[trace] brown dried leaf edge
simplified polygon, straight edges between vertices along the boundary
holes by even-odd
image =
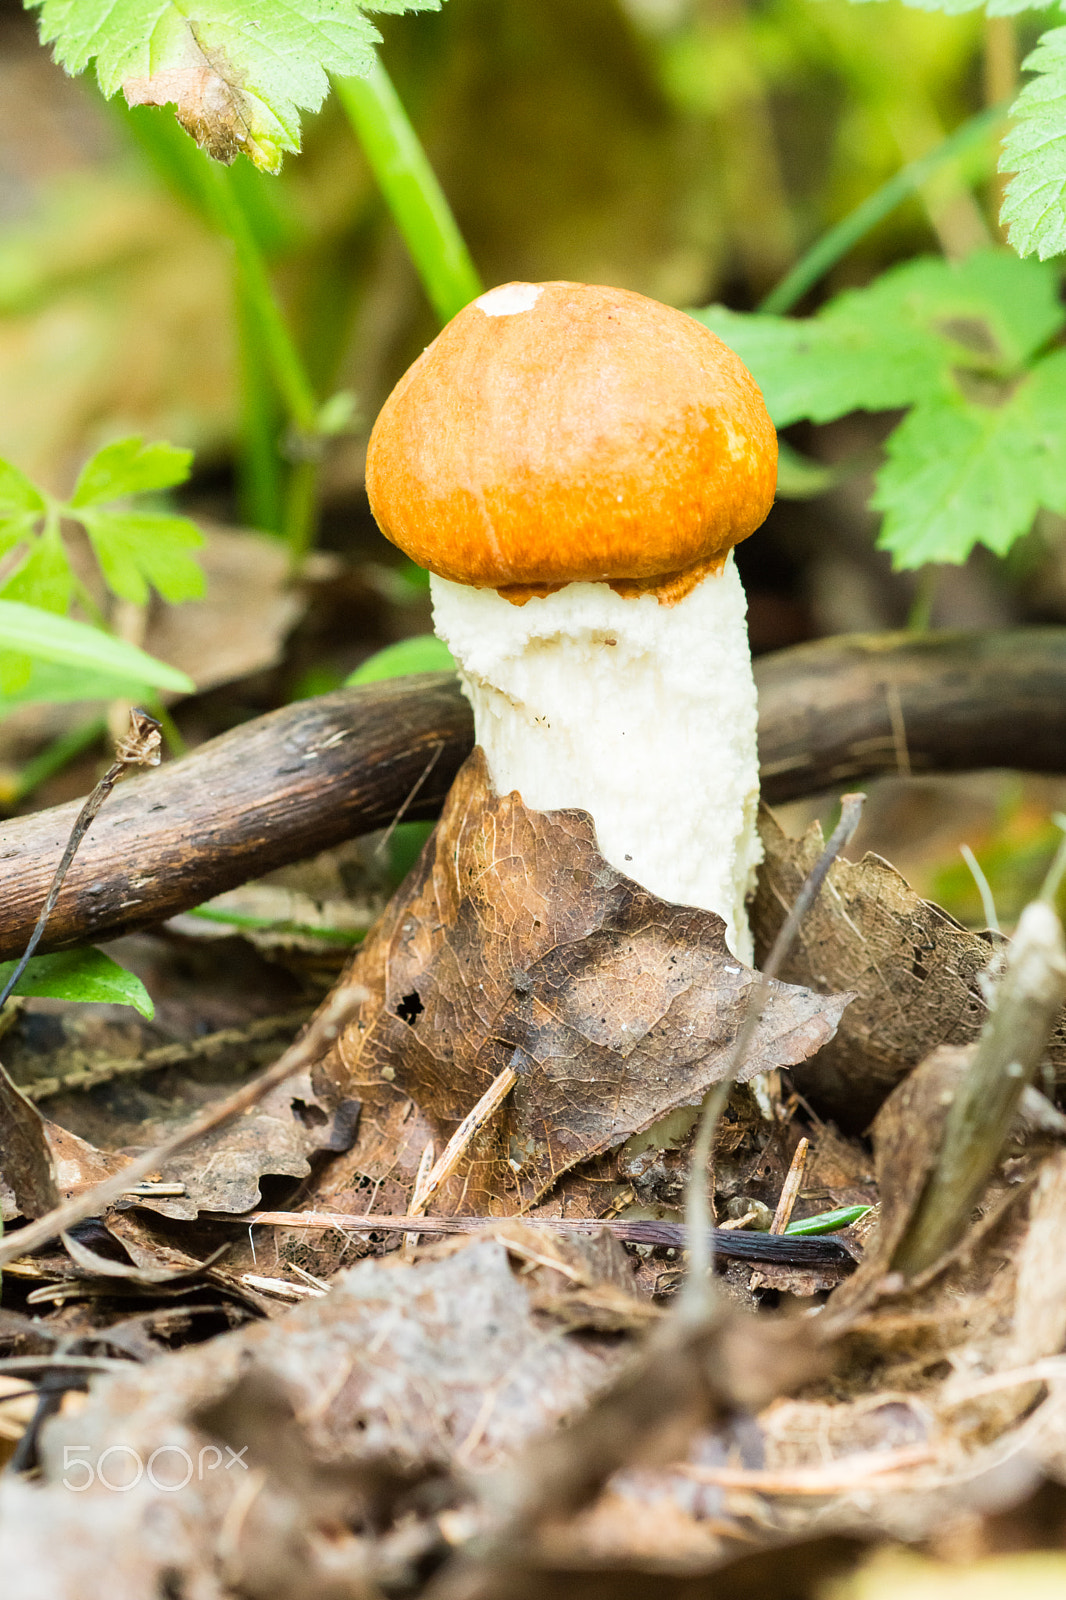
[[[428,1132],[439,1148],[499,1072],[509,1065],[519,1076],[513,1093],[477,1139],[436,1209],[505,1215],[532,1205],[570,1168],[618,1144],[678,1107],[697,1104],[726,1069],[756,975],[726,950],[723,920],[709,912],[668,904],[617,872],[597,851],[592,818],[580,811],[537,812],[491,790],[482,752],[475,750],[456,779],[440,822],[414,870],[353,963],[348,977],[369,989],[372,996],[320,1068],[316,1085],[362,1101],[361,1124],[349,1170],[410,1182]],[[830,1040],[849,998],[774,983],[741,1077],[803,1061]]]

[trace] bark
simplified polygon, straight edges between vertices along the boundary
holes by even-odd
[[[349,689],[283,708],[233,730],[152,773],[129,779],[108,801],[77,855],[40,949],[46,951],[113,937],[158,922],[250,878],[386,824],[402,809],[407,820],[434,817],[472,742],[472,718],[455,679],[439,673]],[[848,636],[816,642],[764,657],[756,663],[764,798],[774,804],[885,772],[928,773],[999,767],[1045,772],[1066,772],[1066,627],[968,634]],[[26,943],[80,804],[76,802],[0,826],[0,960],[17,957]]]

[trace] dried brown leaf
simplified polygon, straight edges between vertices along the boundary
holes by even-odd
[[[11,1080],[6,1071],[0,1066],[0,1215],[5,1221],[21,1215],[33,1218],[43,1215],[58,1203],[58,1190],[43,1117]]]
[[[456,1474],[460,1489],[465,1472],[499,1468],[533,1435],[582,1407],[629,1358],[626,1340],[563,1333],[536,1305],[531,1279],[498,1240],[479,1238],[407,1265],[366,1262],[338,1276],[328,1296],[298,1306],[275,1322],[260,1323],[108,1378],[95,1386],[81,1410],[53,1418],[42,1437],[42,1474],[29,1492],[20,1482],[0,1481],[0,1561],[6,1600],[42,1594],[65,1600],[100,1591],[140,1600],[161,1594],[303,1593],[287,1584],[264,1590],[272,1550],[281,1576],[290,1572],[294,1548],[306,1552],[307,1594],[337,1599],[330,1577],[337,1555],[348,1596],[360,1553],[338,1515],[355,1489],[365,1506],[375,1492],[384,1522],[399,1514],[395,1488]],[[237,1454],[249,1444],[248,1460],[230,1460],[225,1447]],[[92,1480],[79,1495],[64,1485]],[[74,1456],[93,1468],[74,1474]],[[620,1269],[615,1249],[607,1281]],[[590,1257],[581,1268],[596,1283]]]
[[[363,1102],[360,1136],[348,1168],[378,1179],[398,1169],[410,1176],[428,1137],[442,1144],[496,1077],[509,1066],[519,1075],[513,1094],[472,1145],[465,1169],[442,1194],[443,1209],[509,1213],[533,1204],[568,1169],[618,1144],[680,1106],[697,1105],[730,1064],[732,1045],[756,976],[725,949],[722,920],[711,913],[666,903],[615,871],[597,852],[592,820],[582,811],[535,812],[516,795],[496,796],[488,783],[483,755],[477,750],[458,776],[433,839],[350,970],[373,996],[322,1067],[336,1087]],[[822,997],[775,982],[741,1077],[804,1060],[831,1038],[848,996]],[[422,1115],[416,1136],[408,1121],[412,1101]]]
[[[178,121],[210,157],[229,166],[243,151],[266,170],[275,171],[279,162],[276,150],[263,147],[254,134],[258,118],[254,99],[247,93],[238,73],[219,49],[208,50],[202,45],[191,23],[179,44],[171,43],[167,66],[144,77],[126,79],[122,86],[129,106],[174,104]]]
[[[815,1060],[793,1072],[798,1087],[820,1108],[847,1126],[862,1128],[908,1071],[940,1045],[965,1045],[977,1037],[988,1010],[977,981],[996,950],[993,935],[967,931],[940,908],[919,898],[892,865],[869,854],[857,863],[837,860],[781,971],[788,980],[824,992],[848,990],[856,994],[836,1033]],[[764,807],[759,825],[766,853],[751,914],[758,955],[768,950],[803,880],[823,849],[822,829],[815,823],[800,842],[788,838]],[[1052,1048],[1062,1054],[1061,1035]]]

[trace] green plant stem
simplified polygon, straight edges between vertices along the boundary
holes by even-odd
[[[920,570],[907,617],[907,630],[916,633],[925,633],[929,631],[940,578],[940,567],[931,563]]]
[[[258,323],[263,349],[292,424],[301,432],[312,435],[316,432],[318,402],[272,286],[268,269],[248,217],[229,170],[210,164],[207,169],[215,212],[219,225],[232,241],[248,309]]]
[[[297,436],[296,455],[284,496],[282,531],[290,550],[292,566],[298,568],[313,541],[316,516],[319,461],[315,446],[318,430],[318,403],[315,392],[272,286],[269,271],[239,193],[228,170],[211,165],[209,172],[216,215],[220,226],[232,241],[237,262],[244,314],[258,326],[260,349],[285,407],[291,428]],[[304,458],[298,454],[304,447],[309,452]]]
[[[1005,102],[976,113],[933,149],[905,166],[843,219],[818,239],[759,305],[759,312],[778,315],[786,313],[869,232],[919,188],[942,166],[962,155],[983,140],[1006,114],[1007,106]]]
[[[321,462],[316,456],[294,462],[290,470],[285,488],[284,505],[284,529],[290,555],[290,564],[294,572],[298,572],[313,545],[317,515],[319,477]]]
[[[366,78],[335,78],[334,88],[406,244],[430,302],[443,323],[482,292],[482,284],[447,201],[388,74],[379,60]]]
[[[275,393],[258,335],[258,321],[248,301],[243,276],[237,276],[235,295],[241,366],[241,437],[238,464],[238,494],[240,515],[247,524],[281,534],[284,528],[283,490],[281,464],[277,447],[282,424]]]

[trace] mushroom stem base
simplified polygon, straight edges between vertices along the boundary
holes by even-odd
[[[460,665],[466,692],[474,708],[476,731],[498,793],[519,790],[527,806],[540,810],[579,808],[593,815],[600,851],[613,866],[664,899],[717,912],[726,920],[729,948],[746,963],[752,959],[745,904],[762,853],[755,826],[758,799],[757,706],[747,640],[743,590],[731,558],[674,606],[660,606],[654,594],[622,598],[606,584],[575,584],[516,608],[492,590],[477,590],[432,578],[436,625]]]

